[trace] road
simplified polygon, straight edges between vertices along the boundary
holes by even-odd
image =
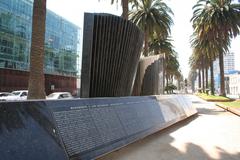
[[[189,99],[193,102],[193,104],[197,109],[199,113],[198,115],[190,118],[173,126],[143,139],[119,150],[109,154],[99,159],[102,160],[240,160],[240,117],[235,115],[215,106],[214,103],[206,102],[192,95],[188,95]]]

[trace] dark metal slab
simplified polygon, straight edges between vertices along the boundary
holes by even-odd
[[[87,98],[90,97],[109,97],[130,96],[132,92],[135,77],[140,56],[144,37],[143,38],[143,34],[137,26],[131,22],[123,19],[120,17],[108,14],[86,13],[85,12],[84,19],[83,46],[81,78],[81,97]]]
[[[3,160],[68,160],[67,155],[64,148],[62,147],[61,140],[58,135],[56,127],[53,120],[52,113],[46,105],[45,102],[12,102],[10,103],[0,103],[0,159]]]
[[[149,95],[156,95],[163,94],[164,92],[164,69],[163,65],[164,61],[163,56],[159,55],[154,55],[156,56],[151,56],[142,58],[140,59],[138,67],[134,85],[133,91],[132,95],[136,96],[140,96],[140,95],[144,96]]]
[[[60,133],[70,159],[91,159],[121,147],[151,133],[157,128],[161,127],[164,122],[163,117],[161,114],[160,109],[155,97],[127,97],[125,98],[115,98],[89,99],[66,101],[52,101],[46,102],[53,112]]]
[[[16,102],[0,103],[0,151],[1,159],[8,160],[64,160],[68,159],[73,160],[83,160],[94,159],[108,153],[120,148],[171,125],[196,113],[196,111],[184,97],[180,96],[161,96],[157,98],[154,96],[144,97],[129,97],[107,98],[78,99],[70,100]]]

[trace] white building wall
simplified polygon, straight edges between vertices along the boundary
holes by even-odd
[[[230,93],[232,95],[240,95],[240,74],[230,74],[232,75],[228,75],[229,79],[229,83]]]

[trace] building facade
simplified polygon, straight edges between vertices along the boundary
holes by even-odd
[[[230,52],[225,55],[224,56],[224,69],[225,73],[229,73],[227,72],[231,71],[235,69],[235,56],[234,52]],[[216,75],[220,74],[219,61],[218,57],[214,62],[214,74]]]
[[[231,73],[230,72],[235,70],[235,56],[234,52],[230,52],[224,55],[224,70],[225,74]],[[219,91],[220,87],[220,72],[219,63],[219,59],[216,59],[214,62],[213,67],[214,65],[214,72],[215,86],[215,90],[218,91]]]
[[[230,90],[229,94],[231,95],[240,96],[240,73],[239,71],[237,72],[236,73],[227,75],[227,76],[229,79],[229,90]]]
[[[9,91],[17,89],[26,89],[28,80],[29,63],[31,42],[32,20],[33,0],[0,0],[0,91]],[[77,61],[78,55],[80,28],[49,10],[47,10],[46,21],[45,46],[45,65],[44,69],[46,82],[45,83],[46,92],[47,94],[54,91],[66,91],[75,92],[76,88],[76,79],[78,71],[78,65]]]

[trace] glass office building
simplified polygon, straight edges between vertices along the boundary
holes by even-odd
[[[0,0],[0,69],[7,69],[19,71],[29,71],[29,63],[31,42],[32,20],[33,0]],[[57,75],[71,77],[76,77],[78,68],[77,62],[78,52],[80,28],[71,23],[63,18],[57,15],[51,11],[47,10],[46,22],[45,45],[45,66],[44,70],[46,74],[53,75]],[[1,76],[0,79],[3,80]]]
[[[33,6],[33,0],[0,0],[0,68],[7,68],[19,70],[28,70],[29,66],[29,58],[31,43],[32,10]],[[74,76],[77,72],[77,47],[79,40],[79,28],[61,17],[48,10],[46,18],[45,50],[45,73],[54,74],[66,75],[70,75]]]

